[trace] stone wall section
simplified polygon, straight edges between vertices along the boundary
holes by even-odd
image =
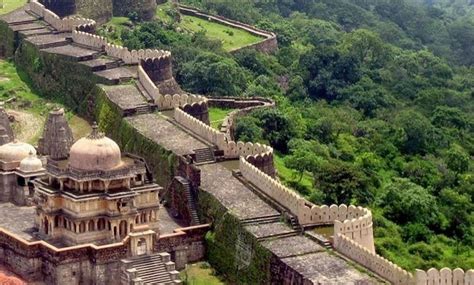
[[[273,149],[269,146],[257,143],[254,144],[249,142],[246,143],[242,142],[229,141],[225,134],[211,127],[198,119],[197,119],[178,108],[179,109],[175,109],[174,117],[177,122],[200,137],[213,144],[221,151],[223,151],[225,159],[235,159],[241,157],[243,157],[256,167],[271,177],[275,177],[275,170],[273,162]]]
[[[65,18],[61,19],[60,17],[40,3],[35,0],[31,0],[30,7],[31,11],[37,15],[59,32],[70,32],[74,30],[80,26],[86,27],[95,26],[96,24],[94,20],[77,17],[71,18]]]
[[[319,206],[313,204],[300,196],[294,191],[281,184],[281,183],[263,172],[251,164],[246,159],[240,158],[240,170],[243,176],[249,181],[286,208],[292,213],[297,216],[300,224],[304,226],[309,225],[334,224],[334,235],[340,234],[356,242],[371,252],[375,252],[373,232],[372,214],[370,210],[360,207],[341,205],[340,206],[334,205],[329,206],[325,205]]]
[[[448,268],[442,268],[439,272],[436,268],[432,268],[426,271],[416,270],[415,279],[416,285],[464,285],[474,285],[474,270],[469,270],[465,272],[459,268],[452,270]]]
[[[413,276],[409,273],[398,266],[369,250],[353,240],[341,234],[336,234],[334,240],[334,246],[336,250],[352,260],[353,260],[374,272],[396,285],[408,285],[413,284]],[[427,283],[430,284],[445,284],[443,283]]]

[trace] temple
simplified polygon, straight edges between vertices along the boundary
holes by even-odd
[[[158,193],[161,187],[151,181],[144,162],[139,158],[126,154],[122,154],[118,145],[98,130],[95,124],[92,132],[89,136],[79,139],[71,148],[68,157],[63,159],[55,159],[49,156],[46,168],[46,176],[36,181],[37,227],[45,239],[68,245],[87,243],[94,243],[99,244],[122,240],[138,225],[147,225],[158,233],[158,220],[159,202]]]

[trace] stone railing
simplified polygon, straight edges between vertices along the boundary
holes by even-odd
[[[77,27],[84,26],[95,27],[96,23],[94,20],[77,17],[61,18],[53,12],[37,1],[33,0],[30,3],[30,8],[32,12],[41,18],[55,29],[60,32],[70,32],[76,30]]]
[[[446,285],[470,285],[474,284],[474,270],[469,270],[465,272],[459,268],[452,270],[448,268],[443,268],[439,270],[432,268],[427,271],[420,270],[416,270],[415,277],[415,285],[429,285],[433,284]]]
[[[413,277],[410,273],[375,253],[368,250],[353,240],[341,234],[336,234],[334,238],[334,247],[338,252],[369,269],[395,285],[408,285],[413,284]],[[446,284],[444,283],[427,283],[430,284]]]

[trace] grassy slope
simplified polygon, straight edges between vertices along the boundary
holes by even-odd
[[[3,3],[3,8],[0,8],[0,15],[3,14],[10,12],[24,5],[27,1],[25,0],[0,0],[0,3],[4,2]],[[1,3],[0,6],[2,6]]]
[[[32,144],[36,144],[41,134],[44,123],[48,113],[51,110],[56,106],[62,107],[60,104],[52,103],[39,97],[30,87],[28,83],[24,81],[25,76],[17,71],[13,64],[4,60],[0,60],[0,102],[8,101],[5,106],[9,113],[14,115],[17,121],[13,125],[17,138]],[[84,136],[90,132],[90,127],[88,123],[81,118],[70,113],[67,113],[67,118],[69,119],[70,125],[76,138]]]
[[[255,36],[248,32],[243,30],[230,27],[221,24],[196,17],[183,15],[180,27],[185,30],[193,32],[205,31],[207,36],[212,39],[216,39],[221,41],[225,50],[229,51],[246,46],[250,44],[256,43],[262,40],[262,38]],[[158,6],[157,12],[156,14],[158,19],[170,23],[171,19],[167,12],[170,8],[169,2]]]
[[[181,279],[186,281],[186,284],[193,285],[223,285],[225,284],[217,277],[213,274],[213,269],[209,267],[208,263],[198,263],[187,266],[186,270],[182,271],[180,275]]]

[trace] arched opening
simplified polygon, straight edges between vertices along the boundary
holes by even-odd
[[[105,219],[101,218],[98,221],[98,230],[104,230],[105,228]],[[109,224],[109,228],[110,230],[110,226]]]
[[[127,223],[125,220],[122,220],[119,225],[119,233],[120,237],[124,237],[126,236],[128,232],[128,228]]]
[[[54,226],[55,228],[59,227],[59,216],[55,216],[54,219]]]
[[[93,220],[90,220],[88,224],[88,231],[95,231],[95,224]]]
[[[44,231],[47,236],[49,233],[49,223],[47,218],[44,218]]]

